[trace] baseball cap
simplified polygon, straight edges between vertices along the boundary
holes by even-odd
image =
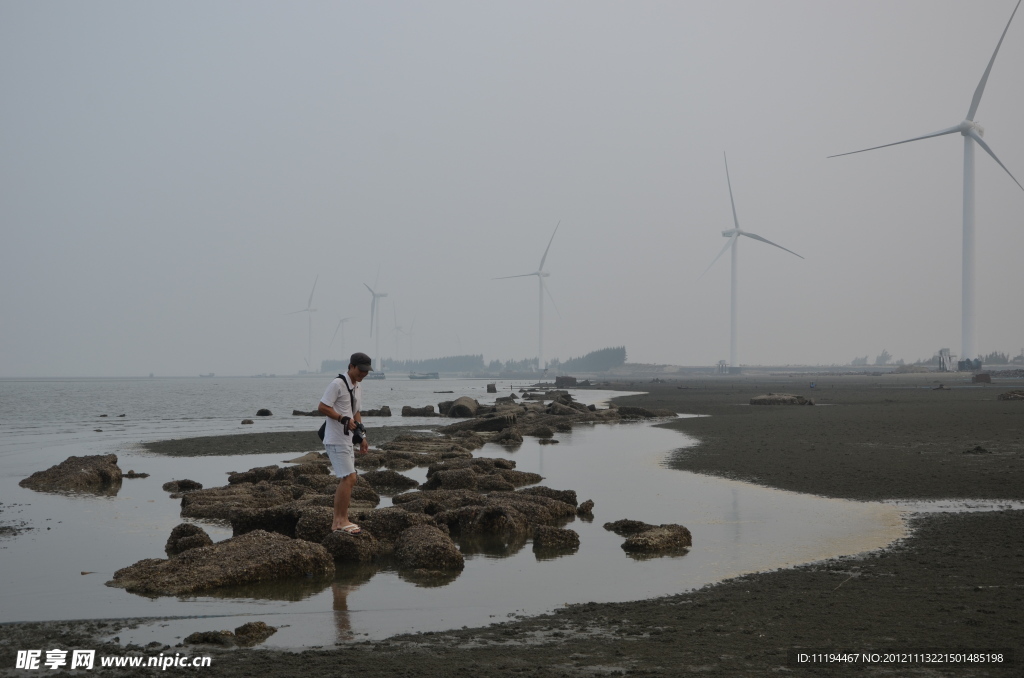
[[[371,358],[366,354],[361,352],[352,353],[350,360],[350,364],[366,372],[373,371]]]

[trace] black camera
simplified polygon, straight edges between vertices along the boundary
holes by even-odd
[[[352,440],[354,446],[360,446],[365,438],[365,429],[364,425],[360,422],[358,422],[355,429],[352,432]]]

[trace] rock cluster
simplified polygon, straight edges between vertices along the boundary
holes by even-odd
[[[196,632],[189,635],[182,642],[187,645],[198,644],[216,645],[226,647],[238,646],[243,647],[251,647],[266,641],[272,635],[277,632],[276,628],[270,626],[263,622],[250,622],[236,628],[233,632],[228,630]]]
[[[178,555],[188,550],[213,545],[212,540],[203,528],[197,525],[188,523],[181,523],[172,530],[165,546],[165,553],[170,557]]]
[[[1003,393],[998,395],[998,400],[1024,400],[1024,390],[1013,390]]]
[[[117,463],[117,456],[113,454],[108,455],[72,456],[62,462],[43,471],[36,472],[19,482],[19,486],[40,491],[66,491],[116,495],[122,483],[122,472]]]
[[[130,592],[153,596],[181,596],[231,585],[298,577],[331,577],[334,573],[334,562],[324,547],[303,540],[291,539],[282,535],[258,530],[211,545],[187,550],[168,559],[144,559],[130,566],[116,571],[108,586],[124,588]]]
[[[381,408],[374,410],[373,409],[360,411],[361,416],[370,416],[391,417],[392,413],[390,407],[384,404]]]

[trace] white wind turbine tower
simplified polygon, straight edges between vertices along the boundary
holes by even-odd
[[[380,293],[375,290],[380,275],[378,270],[378,276],[375,280],[374,288],[372,288],[364,282],[364,284],[370,292],[372,296],[371,307],[370,332],[372,337],[374,334],[374,329],[376,329],[375,353],[372,359],[375,365],[375,369],[380,370],[381,364],[379,348],[380,336],[378,305],[378,300],[387,297],[387,293]]]
[[[342,330],[341,352],[344,358],[345,350],[345,341],[344,336],[343,325],[347,322],[351,320],[351,317],[345,317],[340,319],[328,348],[329,350],[333,345],[334,339],[336,338],[339,330]]]
[[[745,236],[771,245],[804,259],[802,256],[756,234],[744,231],[740,228],[736,212],[728,169],[727,158],[723,152],[731,205],[734,221],[734,228],[722,232],[722,236],[730,239],[700,277],[702,277],[726,251],[731,248],[731,292],[730,315],[730,357],[729,364],[731,368],[738,367],[737,356],[737,338],[738,256],[738,241],[740,236]]]
[[[297,311],[288,314],[307,313],[308,315],[308,325],[309,329],[308,350],[307,356],[305,360],[308,372],[310,370],[311,356],[312,330],[312,325],[311,321],[312,317],[312,313],[317,310],[311,307],[313,296],[318,279],[318,275],[317,274],[306,307]]]
[[[976,319],[975,314],[975,176],[974,143],[978,145],[996,161],[1020,188],[1024,189],[982,138],[984,131],[974,120],[982,96],[996,57],[1021,0],[1018,0],[973,96],[966,119],[955,126],[919,137],[828,157],[837,157],[949,134],[960,133],[964,139],[963,214],[962,249],[962,359],[973,359],[977,356],[975,340]]]
[[[532,273],[510,276],[499,277],[493,279],[505,279],[523,277],[537,276],[539,285],[538,294],[538,330],[539,334],[538,343],[538,369],[542,371],[545,369],[543,346],[543,340],[544,336],[543,327],[543,321],[544,317],[543,308],[543,298],[546,291],[557,311],[557,307],[543,280],[551,275],[544,270],[545,261],[560,223],[559,221],[556,226],[543,255],[539,265],[538,270]]]

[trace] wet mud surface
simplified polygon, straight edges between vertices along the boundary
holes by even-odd
[[[550,615],[499,622],[484,628],[405,636],[301,652],[191,649],[213,657],[212,676],[294,676],[307,672],[343,676],[445,676],[764,675],[792,671],[798,675],[973,676],[1018,676],[1024,657],[1024,510],[972,513],[935,513],[912,518],[913,535],[885,551],[733,579],[704,589],[641,602],[572,605]],[[648,394],[621,399],[622,404],[715,415],[668,424],[699,438],[702,444],[673,455],[670,465],[687,470],[747,480],[785,489],[853,499],[1023,499],[1024,493],[1024,403],[997,400],[998,393],[1021,385],[974,387],[946,379],[950,391],[933,391],[929,378],[817,377],[814,391],[807,389],[807,378],[731,378],[658,384],[626,383],[622,388],[650,390]],[[52,647],[97,649],[101,653],[124,655],[126,648],[96,641],[126,623],[94,621],[0,625],[0,675],[13,674],[16,649]],[[898,665],[797,667],[788,663],[792,650],[828,652],[1010,650],[1014,665]],[[750,407],[748,398],[770,392],[799,393],[825,407]],[[97,675],[139,675],[98,670]]]

